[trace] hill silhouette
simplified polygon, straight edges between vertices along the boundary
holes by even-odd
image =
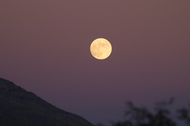
[[[65,111],[58,108],[48,103],[33,93],[29,92],[24,89],[20,87],[15,85],[13,82],[0,78],[0,126],[94,126],[91,123],[79,116]]]

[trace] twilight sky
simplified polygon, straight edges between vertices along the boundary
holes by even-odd
[[[130,100],[139,105],[149,105],[157,101],[166,100],[173,96],[176,98],[177,104],[185,104],[189,102],[190,90],[190,0],[188,0],[91,0],[1,0],[0,5],[0,77],[10,80],[29,91],[33,92],[50,103],[62,109],[79,115],[95,124],[99,122],[107,122],[111,119],[118,119],[122,117],[125,107],[124,102]],[[89,49],[91,42],[98,37],[106,38],[112,43],[113,51],[111,55],[108,59],[101,61],[97,60],[91,56]]]

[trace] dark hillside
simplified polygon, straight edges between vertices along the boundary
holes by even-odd
[[[48,103],[34,94],[30,92],[28,92],[22,88],[7,80],[0,78],[0,126],[93,126],[93,125],[81,117],[71,113],[62,110]]]

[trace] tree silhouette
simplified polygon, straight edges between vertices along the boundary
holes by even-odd
[[[189,102],[188,107],[184,107],[177,110],[178,116],[177,115],[178,119],[179,119],[183,121],[184,121],[187,126],[190,126],[190,104]]]
[[[172,98],[168,100],[170,101],[164,101],[155,103],[154,108],[153,110],[148,109],[145,107],[138,107],[131,102],[130,101],[126,102],[126,106],[125,117],[123,121],[112,122],[111,126],[177,126],[177,121],[181,121],[185,122],[186,125],[184,126],[190,126],[190,103],[188,107],[184,107],[176,110],[174,110],[175,114],[171,112],[171,105],[173,104],[174,100],[174,98]]]

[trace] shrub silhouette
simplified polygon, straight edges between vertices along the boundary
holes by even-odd
[[[171,109],[170,111],[170,109],[172,104],[173,104],[174,100],[174,98],[172,98],[167,101],[158,102],[154,105],[154,109],[152,110],[148,109],[145,107],[138,107],[131,102],[130,101],[126,102],[126,106],[125,117],[123,121],[112,122],[111,126],[177,126],[177,122],[181,121],[185,122],[184,126],[190,126],[190,103],[188,107],[184,107],[176,110],[175,109],[173,114]]]

